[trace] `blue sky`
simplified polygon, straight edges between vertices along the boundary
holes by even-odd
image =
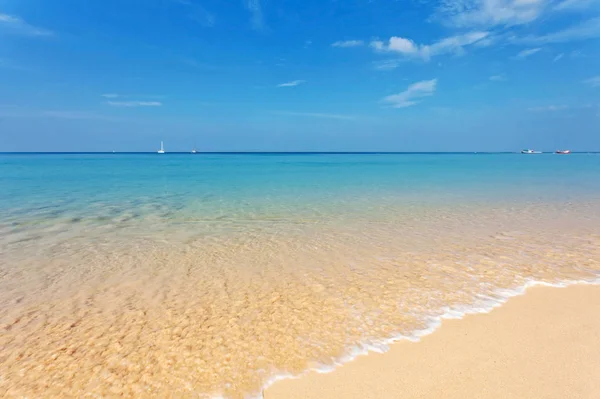
[[[576,150],[600,150],[600,0],[460,0],[456,1],[298,0],[0,0],[0,151],[153,151],[163,139],[167,151],[188,151],[195,145],[203,151],[468,151],[570,148]]]

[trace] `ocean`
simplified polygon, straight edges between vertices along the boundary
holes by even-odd
[[[264,386],[282,377],[299,375],[309,369],[327,370],[370,350],[384,350],[390,341],[416,338],[435,329],[441,318],[486,311],[533,284],[561,285],[600,281],[600,154],[208,154],[0,154],[0,378],[0,391],[9,396],[59,397],[102,396],[257,397]]]

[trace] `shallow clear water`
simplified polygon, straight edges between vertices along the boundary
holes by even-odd
[[[13,396],[152,395],[222,395],[239,398],[256,393],[277,374],[298,374],[309,367],[328,367],[358,349],[428,328],[436,318],[451,309],[467,309],[502,300],[507,291],[537,280],[554,283],[597,279],[600,268],[600,155],[434,154],[334,154],[58,155],[0,155],[0,324],[0,392]]]

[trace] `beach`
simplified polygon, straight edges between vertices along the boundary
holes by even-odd
[[[273,1],[148,0],[144,1],[0,0],[0,399],[143,398],[218,399],[600,399],[600,0]]]
[[[0,396],[17,397],[220,397],[238,399],[256,397],[274,381],[314,370],[337,370],[328,375],[305,378],[332,378],[381,357],[384,369],[396,372],[410,365],[416,376],[427,376],[428,365],[415,369],[414,359],[426,359],[423,353],[400,355],[409,365],[386,366],[395,353],[420,348],[462,326],[476,341],[463,343],[457,353],[499,354],[477,346],[528,325],[509,321],[477,336],[474,327],[489,316],[472,316],[510,302],[491,313],[489,320],[536,295],[538,288],[513,300],[526,287],[542,284],[559,286],[597,282],[600,277],[600,156],[580,154],[564,157],[550,154],[533,157],[510,154],[217,154],[201,156],[158,154],[0,155],[0,185],[6,188],[0,202]],[[390,354],[374,355],[400,339],[415,339],[427,335],[420,344],[397,343]],[[456,385],[454,364],[445,368],[444,390]],[[437,360],[457,340],[451,339],[427,356]],[[374,383],[378,377],[361,377],[361,371],[352,382]],[[573,305],[570,314],[590,311],[590,307]],[[376,395],[384,382],[365,390]],[[273,390],[301,381],[275,383]],[[540,313],[526,318],[546,317],[540,304]],[[403,381],[391,376],[386,383]]]
[[[323,374],[312,372],[299,378],[279,381],[265,391],[264,399],[327,398],[555,398],[596,398],[600,396],[600,286],[580,285],[564,288],[533,287],[525,295],[512,298],[504,305],[487,314],[469,315],[460,320],[445,320],[439,329],[416,343],[404,341],[393,344],[387,354],[370,353],[340,367],[331,373]]]

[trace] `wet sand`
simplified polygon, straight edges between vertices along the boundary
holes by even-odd
[[[566,288],[531,287],[525,295],[512,298],[504,305],[488,314],[470,315],[460,320],[445,320],[439,330],[425,337],[418,343],[404,341],[394,344],[389,352],[382,354],[374,353],[360,357],[328,374],[310,373],[298,379],[290,379],[277,382],[264,392],[265,399],[356,398],[586,398],[600,398],[600,286],[577,285]]]

